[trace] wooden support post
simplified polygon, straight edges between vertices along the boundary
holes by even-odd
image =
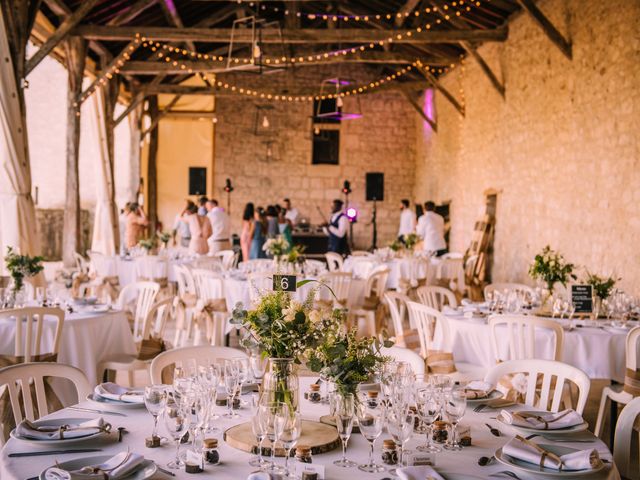
[[[114,124],[113,117],[119,89],[119,78],[115,76],[112,80],[102,87],[105,99],[105,126],[107,146],[109,161],[109,167],[107,170],[107,183],[110,207],[110,212],[112,221],[114,240],[116,251],[119,251],[120,245],[119,224],[118,209],[115,200],[114,147],[115,140],[114,135]]]
[[[407,100],[411,105],[421,116],[430,126],[433,130],[433,131],[437,133],[437,118],[436,121],[429,118],[418,103],[413,97],[409,90],[402,89],[401,91]]]
[[[142,136],[145,137],[149,133],[156,129],[160,120],[170,112],[171,108],[178,102],[182,95],[178,94],[168,103],[162,111],[157,113],[155,116],[151,116],[151,123],[148,129],[143,132]],[[157,108],[157,96],[156,99],[156,110]]]
[[[62,259],[65,267],[72,267],[75,263],[74,252],[82,253],[81,234],[81,214],[79,188],[79,150],[81,123],[79,97],[81,92],[86,56],[87,42],[79,37],[73,37],[64,41],[63,45],[65,53],[66,66],[68,73],[67,116],[66,151],[66,164],[65,205],[63,225]]]
[[[127,107],[114,121],[114,128],[135,109],[144,99],[144,93],[137,93],[132,99],[130,103]]]
[[[129,121],[130,139],[130,144],[128,172],[128,201],[137,201],[137,195],[141,173],[141,121],[142,117],[141,112],[141,107],[137,107],[132,109],[128,117]]]
[[[148,216],[150,223],[150,231],[155,233],[158,219],[157,210],[157,159],[159,132],[159,128],[154,128],[149,131],[149,139],[147,169],[148,208]],[[158,98],[156,95],[149,97],[147,110],[153,124],[157,125],[159,113],[158,106]]]
[[[572,58],[572,47],[571,42],[566,39],[555,27],[552,23],[537,6],[532,0],[518,0],[518,2],[521,6],[533,19],[542,29],[547,36],[561,51],[570,61]]]
[[[476,48],[467,42],[462,42],[461,44],[466,51],[476,60],[479,65],[494,87],[503,98],[505,98],[505,87],[503,83],[499,81],[489,66],[479,53],[477,52]]]

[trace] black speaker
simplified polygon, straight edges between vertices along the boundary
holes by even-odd
[[[200,167],[189,167],[189,195],[196,196],[202,195],[206,195],[207,190],[206,187],[206,168]]]
[[[384,201],[384,174],[377,172],[370,172],[366,174],[366,201],[372,201],[374,200],[379,201]]]

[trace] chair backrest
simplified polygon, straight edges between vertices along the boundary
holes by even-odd
[[[632,454],[632,443],[634,432],[638,438],[636,442],[640,442],[640,433],[636,433],[635,425],[640,414],[640,397],[636,397],[624,407],[618,418],[615,431],[613,457],[614,462],[618,469],[623,479],[640,480],[640,464],[636,450],[635,455]],[[634,458],[637,463],[632,466],[632,461]]]
[[[638,350],[640,347],[640,326],[632,328],[627,335],[626,340],[626,368],[634,371],[640,369],[638,354]]]
[[[14,317],[16,322],[14,355],[17,357],[22,357],[25,363],[30,362],[39,356],[45,354],[58,354],[65,314],[63,310],[56,308],[34,307],[28,307],[24,308],[0,311],[0,316],[5,318]],[[43,331],[45,323],[52,320],[56,322],[54,338],[50,351],[44,352],[42,347]]]
[[[196,295],[196,288],[194,279],[192,274],[188,267],[184,265],[180,265],[176,264],[174,267],[174,271],[176,275],[176,279],[178,287],[178,294],[182,297],[187,294]]]
[[[78,401],[83,401],[92,389],[85,375],[81,370],[65,364],[42,362],[25,363],[4,368],[0,370],[0,387],[6,387],[9,394],[11,408],[16,426],[25,419],[33,421],[49,414],[44,378],[49,377],[65,378],[73,383],[76,390]],[[23,393],[29,391],[30,384],[35,392],[36,404],[34,407],[32,395]]]
[[[241,357],[248,358],[248,356],[241,350],[229,347],[202,345],[179,348],[163,352],[154,358],[150,366],[150,373],[152,384],[162,384],[162,371],[167,367],[171,365],[182,366],[206,366],[220,361],[225,359]]]
[[[534,293],[534,289],[524,284],[516,283],[492,283],[485,286],[483,291],[486,299],[488,294],[492,292],[497,291],[501,293],[505,292],[509,293],[513,291],[528,294],[532,296]]]
[[[167,259],[156,255],[144,255],[135,258],[135,266],[137,278],[146,281],[152,281],[161,279],[166,280],[168,276],[168,263]]]
[[[552,360],[561,361],[564,341],[564,331],[561,325],[553,320],[533,316],[515,315],[492,315],[489,319],[489,324],[491,331],[491,342],[496,361],[515,360],[539,358],[535,350],[536,334],[543,330],[551,331],[554,336],[554,352]],[[501,358],[499,345],[504,343],[505,333],[508,341],[508,353],[506,358]]]
[[[213,257],[219,258],[221,262],[223,269],[226,271],[233,269],[235,266],[235,262],[236,258],[239,258],[239,252],[235,252],[232,250],[221,250],[213,254]]]
[[[523,360],[512,360],[500,363],[491,368],[485,377],[485,381],[495,385],[505,376],[518,373],[524,374],[527,379],[527,389],[524,403],[530,406],[554,412],[559,411],[564,395],[564,386],[567,381],[573,382],[578,388],[578,397],[575,409],[578,413],[583,414],[590,388],[590,380],[587,374],[578,368],[558,361],[535,359],[525,359]],[[555,385],[552,392],[552,382],[555,377]]]
[[[329,271],[341,271],[344,261],[343,257],[339,254],[334,252],[325,252],[325,257],[328,267]]]
[[[440,281],[448,281],[450,285],[455,284],[457,289],[462,289],[465,285],[458,285],[458,281],[464,273],[464,261],[462,257],[457,258],[443,256],[438,264],[437,263],[436,278]]]
[[[99,277],[112,277],[116,276],[118,271],[117,266],[117,260],[115,256],[108,256],[99,252],[91,251],[87,251],[87,255],[89,256],[92,270]]]
[[[427,258],[420,256],[414,256],[401,260],[400,277],[413,286],[417,286],[420,279],[429,279],[430,262]],[[402,268],[405,264],[406,268]]]
[[[86,260],[81,254],[77,252],[73,252],[74,262],[75,260],[76,267],[80,273],[84,274],[88,274],[89,272],[90,266],[88,262]]]
[[[356,257],[368,257],[373,256],[373,254],[367,251],[359,250],[354,250],[351,252],[351,256]]]
[[[452,308],[456,308],[458,304],[454,293],[446,288],[437,286],[422,286],[417,289],[416,293],[420,302],[425,305],[442,312],[443,307],[447,305]]]
[[[223,278],[218,274],[211,270],[201,269],[193,269],[192,272],[195,282],[197,295],[199,300],[205,301],[224,298],[224,285]]]
[[[333,292],[338,300],[332,299],[343,307],[349,299],[349,294],[352,278],[352,274],[347,272],[337,272],[328,272],[320,277],[320,281],[326,284]]]
[[[381,353],[385,356],[391,357],[396,361],[401,361],[406,362],[412,367],[413,373],[417,376],[424,376],[425,372],[425,363],[423,358],[413,350],[395,345],[389,348],[382,348]]]
[[[411,324],[417,328],[421,349],[421,355],[424,359],[433,350],[439,350],[447,352],[451,351],[450,344],[450,334],[449,325],[446,317],[437,310],[420,303],[410,301],[406,302]]]
[[[378,264],[373,258],[365,257],[356,257],[350,259],[348,269],[352,272],[353,276],[366,279],[374,270]]]
[[[160,289],[160,285],[155,282],[135,282],[124,287],[120,292],[117,301],[117,308],[121,309],[125,309],[131,302],[135,301],[135,305],[132,312],[134,320],[133,331],[135,338],[140,338],[144,327],[144,323]]]
[[[374,296],[381,300],[386,289],[387,282],[390,271],[388,267],[384,266],[380,266],[375,268],[368,276],[365,285],[365,297],[369,297]]]
[[[163,338],[169,317],[171,317],[174,298],[170,297],[154,303],[149,311],[145,320],[141,338],[148,339],[152,336],[156,338]]]
[[[395,346],[402,347],[406,347],[404,327],[407,310],[407,302],[411,301],[408,296],[402,293],[394,291],[388,291],[383,295],[389,310],[395,334]]]

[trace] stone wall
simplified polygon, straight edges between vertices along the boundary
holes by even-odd
[[[478,50],[494,70],[505,78],[506,98],[502,99],[473,60],[466,60],[464,69],[456,69],[443,80],[444,85],[458,97],[462,86],[467,109],[466,117],[462,118],[439,93],[435,98],[438,115],[438,133],[434,134],[420,121],[417,126],[418,152],[415,198],[422,201],[431,198],[437,201],[451,200],[452,248],[462,252],[469,245],[474,221],[482,215],[485,189],[498,189],[494,281],[528,281],[526,271],[531,258],[547,243],[560,250],[570,260],[595,272],[622,276],[622,287],[631,292],[640,293],[640,142],[640,3],[633,0],[610,2],[571,0],[543,0],[537,4],[563,33],[569,32],[573,43],[573,60],[568,60],[550,41],[528,15],[522,13],[510,23],[508,42],[485,45]]]
[[[43,209],[37,208],[36,212],[37,230],[42,248],[42,254],[46,261],[57,261],[62,259],[62,248],[63,222],[64,210],[60,209]],[[91,236],[93,221],[93,214],[86,210],[81,210],[81,244],[78,251],[83,253],[90,249],[91,243]]]
[[[344,180],[350,180],[353,192],[349,203],[359,210],[359,220],[353,227],[356,248],[368,248],[371,244],[371,202],[365,202],[365,172],[383,172],[385,176],[385,201],[378,204],[378,245],[386,244],[394,238],[398,229],[400,199],[411,195],[414,183],[416,133],[414,129],[416,112],[398,92],[361,96],[362,118],[342,122],[340,129],[340,165],[312,165],[312,102],[268,103],[276,108],[266,111],[274,135],[261,136],[254,133],[258,101],[241,97],[219,97],[216,102],[217,117],[215,145],[215,187],[219,199],[226,199],[223,190],[225,179],[230,177],[235,187],[232,197],[233,231],[239,231],[243,206],[250,201],[262,206],[282,202],[283,197],[289,197],[302,215],[315,224],[323,222],[317,207],[328,217],[332,199],[342,197],[341,190]],[[347,97],[344,104],[345,111],[353,111],[356,100]],[[271,143],[271,160],[267,156],[267,142]],[[305,69],[305,75],[312,75],[313,68]]]

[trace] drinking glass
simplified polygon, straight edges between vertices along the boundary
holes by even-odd
[[[463,388],[459,387],[454,387],[445,397],[445,406],[444,408],[447,418],[452,425],[452,433],[450,441],[444,447],[444,449],[454,451],[461,450],[462,448],[458,441],[457,434],[457,426],[460,420],[464,415],[466,408],[467,399]]]
[[[189,416],[179,403],[177,403],[173,397],[168,397],[165,407],[165,425],[169,433],[176,443],[176,450],[175,459],[167,464],[167,467],[173,469],[178,469],[184,465],[184,462],[179,458],[181,439],[187,431],[189,427]]]
[[[295,472],[290,471],[289,466],[289,458],[291,453],[291,449],[297,444],[301,434],[301,416],[299,412],[290,412],[288,417],[280,440],[285,448],[285,478],[295,479]]]
[[[384,424],[384,409],[381,405],[374,408],[363,402],[356,406],[356,411],[359,424],[359,429],[363,436],[370,443],[369,459],[367,464],[359,465],[358,468],[363,471],[373,473],[385,471],[384,467],[375,463],[373,456],[375,442],[382,432]]]
[[[249,465],[256,467],[262,467],[265,463],[263,458],[262,453],[263,442],[266,435],[259,417],[259,413],[257,413],[252,417],[251,422],[252,432],[256,438],[258,447],[257,456],[250,460]]]
[[[224,416],[225,418],[234,419],[240,416],[234,412],[233,409],[234,398],[239,386],[239,373],[234,362],[232,361],[225,361],[224,368],[224,383],[227,396],[227,412]]]
[[[237,394],[239,398],[241,398],[242,390],[243,385],[248,381],[250,374],[250,368],[249,359],[245,358],[233,358],[232,361],[238,373],[238,383]],[[242,402],[243,405],[246,405],[246,402]]]
[[[390,411],[387,418],[387,427],[388,431],[395,443],[400,448],[400,452],[398,461],[398,465],[403,466],[404,448],[405,444],[410,438],[413,431],[416,416],[408,410],[399,410],[395,409]],[[396,470],[393,469],[389,472],[395,476]]]
[[[353,394],[341,394],[337,393],[333,395],[332,400],[335,406],[335,419],[338,433],[341,439],[343,452],[342,459],[333,462],[335,465],[348,468],[357,466],[356,463],[346,458],[347,444],[352,432],[353,423],[355,412],[355,399]]]
[[[423,452],[432,452],[436,453],[441,451],[440,447],[434,445],[432,441],[433,430],[433,424],[437,419],[441,412],[442,407],[439,400],[439,396],[433,387],[426,387],[419,389],[416,393],[416,405],[418,414],[426,429],[426,434],[425,445],[418,446],[416,450]]]
[[[152,438],[157,437],[157,429],[158,417],[164,409],[166,404],[166,395],[165,386],[159,385],[151,385],[145,387],[144,394],[144,400],[146,408],[153,417],[154,423]]]
[[[207,398],[207,403],[208,407],[207,411],[206,428],[206,432],[211,433],[220,430],[212,424],[212,420],[216,420],[220,417],[215,412],[216,401],[217,397],[217,389],[221,376],[220,367],[217,365],[210,365],[206,366],[200,366],[199,371],[198,378]]]
[[[285,471],[275,463],[275,455],[277,443],[280,439],[283,433],[289,415],[289,408],[284,402],[265,402],[259,406],[259,418],[267,437],[271,443],[271,457],[270,464],[265,467],[270,472],[281,474]]]
[[[251,354],[250,359],[249,359],[251,372],[255,380],[260,381],[263,379],[266,369],[268,362],[268,358],[262,356],[261,352],[252,349]]]

